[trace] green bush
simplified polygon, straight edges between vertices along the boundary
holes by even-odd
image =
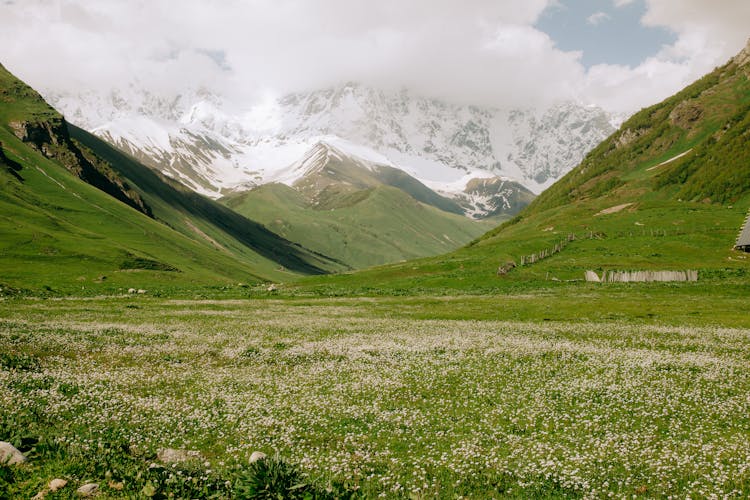
[[[307,482],[305,477],[293,466],[277,457],[267,457],[254,462],[245,470],[238,474],[234,489],[236,499],[301,499],[314,498],[312,486]]]

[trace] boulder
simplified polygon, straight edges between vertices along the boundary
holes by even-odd
[[[76,491],[77,495],[85,498],[92,497],[97,493],[99,489],[99,485],[96,483],[87,483],[78,488]]]
[[[249,459],[249,463],[253,463],[257,461],[265,459],[267,456],[266,454],[260,451],[254,451],[251,455]]]
[[[67,485],[67,481],[63,479],[56,478],[51,481],[50,482],[48,486],[49,491],[51,492],[55,492],[63,488]]]
[[[27,461],[27,458],[17,449],[11,444],[7,442],[0,441],[0,463],[8,465],[15,465],[23,463]]]
[[[510,261],[498,267],[497,272],[497,276],[501,276],[506,274],[516,267],[517,267],[516,263],[514,261]]]

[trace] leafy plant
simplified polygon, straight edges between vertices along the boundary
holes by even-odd
[[[297,468],[277,456],[264,458],[254,462],[245,470],[238,475],[234,488],[236,497],[240,499],[291,499],[289,500],[315,498],[314,488]]]

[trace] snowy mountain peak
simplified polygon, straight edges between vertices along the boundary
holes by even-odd
[[[134,87],[101,95],[62,96],[48,93],[50,100],[74,123],[85,127],[130,153],[148,165],[182,181],[199,192],[214,197],[267,182],[291,183],[302,174],[298,170],[342,154],[363,165],[383,165],[398,168],[434,189],[454,194],[462,193],[471,178],[503,177],[538,193],[579,163],[585,154],[613,131],[612,117],[600,109],[565,101],[545,109],[501,109],[453,104],[418,96],[406,90],[387,91],[349,82],[339,86],[272,99],[241,111],[233,111],[222,99],[204,88],[174,96],[158,96]]]
[[[324,142],[317,142],[305,155],[301,160],[294,165],[294,171],[302,174],[300,175],[309,175],[320,171],[325,168],[332,159],[342,162],[344,155],[328,144]]]

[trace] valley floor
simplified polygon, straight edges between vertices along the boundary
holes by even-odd
[[[97,482],[104,497],[134,496],[239,497],[241,471],[254,451],[278,454],[324,488],[330,484],[365,497],[445,498],[468,497],[597,497],[614,496],[746,497],[750,489],[750,328],[743,296],[691,297],[689,285],[637,287],[624,286],[571,288],[504,296],[306,299],[179,300],[139,296],[43,300],[27,298],[0,300],[0,439],[14,442],[30,457],[27,465],[0,468],[0,496],[31,497],[56,476],[71,484],[57,498],[67,498],[82,483]],[[197,450],[202,456],[191,465],[163,465],[155,457],[161,448]]]

